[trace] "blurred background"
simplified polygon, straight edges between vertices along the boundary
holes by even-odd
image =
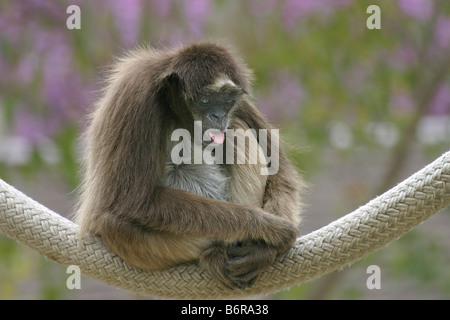
[[[228,41],[236,47],[255,74],[254,101],[290,144],[289,155],[311,187],[304,196],[306,204],[302,233],[311,232],[352,211],[415,172],[450,148],[450,2],[442,0],[389,0],[367,1],[345,0],[250,0],[246,1],[200,0],[55,1],[45,0],[0,1],[0,177],[44,205],[64,216],[71,217],[76,199],[75,190],[79,183],[79,159],[78,136],[85,129],[86,119],[101,86],[102,74],[115,57],[139,44],[157,47],[176,46],[198,39],[209,38]],[[445,209],[402,237],[357,263],[314,281],[263,297],[272,299],[450,299],[450,209]],[[149,299],[84,277],[81,281],[81,290],[68,290],[66,269],[0,234],[0,299]],[[72,4],[79,5],[81,12],[81,30],[66,28],[67,7]],[[379,265],[381,272],[381,289],[369,290],[366,285],[368,265]],[[365,13],[370,4],[379,5],[381,12],[381,29],[367,29],[366,22],[371,14]]]

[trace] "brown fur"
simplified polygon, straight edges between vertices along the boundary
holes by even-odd
[[[252,283],[260,271],[271,264],[276,254],[288,250],[292,245],[298,233],[301,179],[280,148],[279,169],[276,175],[260,176],[258,165],[229,165],[231,203],[203,197],[185,191],[163,186],[168,136],[171,128],[185,128],[192,131],[193,113],[189,102],[205,87],[212,84],[218,76],[225,76],[250,95],[251,72],[229,49],[212,42],[200,42],[173,50],[138,49],[116,63],[109,78],[102,98],[98,101],[86,134],[87,148],[84,163],[84,181],[77,218],[81,236],[88,232],[102,237],[108,246],[129,263],[147,270],[156,270],[199,259],[201,263],[218,280],[230,287],[246,287]],[[271,129],[270,125],[244,94],[231,111],[231,128]]]

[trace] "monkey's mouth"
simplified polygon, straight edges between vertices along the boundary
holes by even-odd
[[[216,129],[209,129],[208,132],[208,134],[215,143],[219,144],[223,144],[225,140],[225,133],[220,130]]]

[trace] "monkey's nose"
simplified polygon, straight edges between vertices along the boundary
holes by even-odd
[[[211,120],[212,121],[219,122],[224,118],[226,117],[226,113],[224,112],[215,112],[217,113],[212,113],[208,116]]]

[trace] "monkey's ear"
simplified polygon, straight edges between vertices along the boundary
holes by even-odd
[[[182,82],[179,76],[176,72],[174,72],[167,74],[164,78],[164,80],[165,84],[170,85],[177,85],[177,86],[181,85],[181,81]]]
[[[240,86],[238,86],[238,93],[241,94],[250,94],[247,92],[249,91],[245,89]]]
[[[169,74],[163,79],[163,85],[166,92],[170,94],[171,99],[179,100],[180,99],[186,99],[186,88],[184,83],[180,77],[176,72],[173,72]]]

